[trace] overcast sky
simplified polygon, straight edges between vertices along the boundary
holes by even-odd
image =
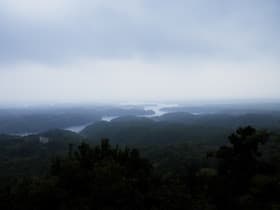
[[[186,100],[271,99],[280,99],[280,1],[274,0],[138,0],[0,0],[0,103],[38,103],[131,101]]]

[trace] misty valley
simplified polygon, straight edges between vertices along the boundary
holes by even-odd
[[[94,105],[75,106],[65,105],[19,108],[1,108],[0,113],[0,184],[0,209],[132,209],[233,209],[278,209],[280,188],[280,104],[274,103],[243,103],[241,104],[212,104],[206,105],[172,104]]]

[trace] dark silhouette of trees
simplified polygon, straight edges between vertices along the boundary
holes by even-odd
[[[163,173],[156,167],[156,163],[142,157],[137,149],[111,145],[108,139],[102,139],[100,144],[94,146],[84,143],[77,146],[71,143],[65,157],[57,157],[52,159],[48,173],[43,176],[23,177],[14,177],[0,178],[0,209],[11,210],[67,210],[113,210],[117,209],[122,210],[167,210],[171,209],[214,210],[279,210],[280,178],[279,173],[271,167],[270,162],[262,159],[261,148],[269,138],[269,133],[265,131],[258,131],[252,127],[248,126],[239,129],[229,137],[229,144],[221,147],[213,154],[213,158],[204,160],[214,161],[214,164],[195,160],[187,162],[184,166],[185,172],[180,166],[180,172],[169,169]],[[176,164],[176,159],[170,158],[171,163]]]
[[[262,132],[258,133],[254,128],[249,126],[242,128],[240,128],[234,133],[229,136],[229,139],[231,146],[222,146],[217,152],[215,156],[221,160],[221,163],[219,169],[219,173],[224,176],[228,178],[234,179],[245,182],[253,176],[257,172],[258,168],[258,157],[262,156],[259,150],[259,145],[264,144],[269,136],[267,132]],[[242,186],[245,187],[244,184],[246,183],[242,183]]]
[[[12,203],[13,209],[103,209],[148,209],[152,206],[154,201],[150,194],[154,186],[152,183],[153,177],[152,170],[152,166],[149,161],[140,157],[138,150],[126,148],[122,149],[117,146],[113,148],[107,139],[103,139],[100,145],[93,147],[85,143],[81,144],[76,151],[72,152],[72,145],[66,158],[55,158],[52,162],[50,172],[48,176],[44,178],[20,179],[11,191],[11,200],[16,201]]]
[[[228,137],[230,145],[225,146],[221,146],[214,156],[219,159],[218,174],[218,179],[216,184],[216,194],[217,198],[216,203],[218,203],[221,209],[240,209],[239,202],[243,195],[245,197],[248,193],[252,178],[259,173],[262,167],[262,162],[259,160],[262,154],[259,150],[259,146],[265,143],[268,139],[269,133],[265,131],[259,132],[255,129],[249,126],[245,127],[242,127]]]

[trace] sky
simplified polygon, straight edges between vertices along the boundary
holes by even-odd
[[[253,99],[280,99],[280,26],[280,2],[276,0],[182,0],[66,0],[0,0],[0,103],[40,103],[99,102],[150,101],[168,100],[172,101]]]

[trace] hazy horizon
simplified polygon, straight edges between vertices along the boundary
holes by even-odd
[[[276,99],[247,99],[241,100],[243,99],[238,99],[228,100],[224,99],[225,100],[180,100],[182,101],[176,100],[169,100],[139,101],[141,100],[135,101],[102,101],[82,102],[84,101],[76,102],[56,102],[52,101],[36,102],[32,101],[26,102],[6,102],[0,104],[0,109],[11,109],[15,108],[17,109],[26,108],[30,109],[35,108],[33,109],[40,108],[72,108],[109,107],[117,107],[136,106],[134,107],[140,106],[161,105],[172,106],[170,105],[185,107],[183,106],[190,107],[200,107],[217,106],[217,107],[221,106],[242,107],[244,108],[248,106],[256,106],[265,108],[267,106],[276,106],[280,105],[280,100]]]

